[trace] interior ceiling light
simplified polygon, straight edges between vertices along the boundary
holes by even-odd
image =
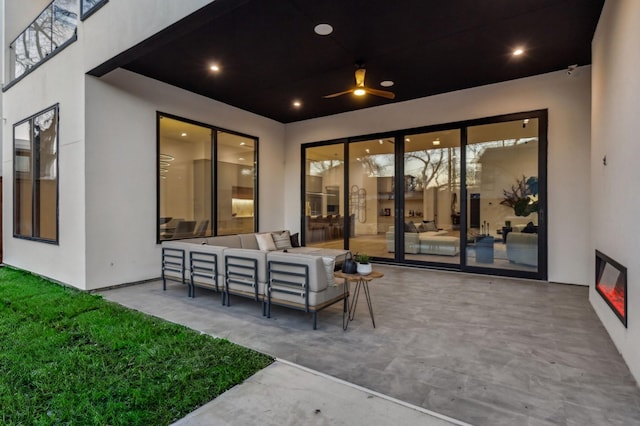
[[[405,142],[409,142],[412,140],[409,138],[405,138]]]
[[[355,95],[358,96],[362,96],[366,94],[366,90],[361,88],[358,88],[353,91],[354,96]]]
[[[368,148],[366,149],[365,150],[366,153],[370,153],[370,149]]]
[[[239,157],[238,159],[239,161],[243,161],[246,159],[242,157]]]
[[[516,48],[513,52],[513,56],[519,56],[523,54],[524,53],[524,49],[520,47],[518,48]]]
[[[170,165],[171,164],[167,161],[160,161],[159,163],[160,167],[169,167]]]
[[[300,108],[302,104],[301,103],[300,101],[296,100],[294,101],[293,101],[292,105],[296,108]]]
[[[163,153],[159,154],[160,161],[174,161],[175,158],[171,155],[167,154],[161,154]]]
[[[389,80],[384,80],[386,81],[383,81],[379,84],[383,87],[392,87],[395,83],[393,81]]]
[[[213,64],[210,66],[210,70],[214,72],[219,72],[220,70],[220,69],[219,65],[215,64]]]
[[[433,140],[432,144],[438,146],[436,145],[440,145],[440,141],[439,138],[435,138],[437,139]]]
[[[186,137],[187,135],[187,133],[186,132],[182,132],[181,135],[182,137]]]
[[[324,36],[329,35],[333,32],[333,28],[330,24],[322,23],[320,24],[319,24],[314,27],[314,31],[316,34]]]
[[[246,144],[246,142],[242,142],[241,141],[240,146],[245,146]]]
[[[379,140],[379,144],[382,145],[383,144],[383,140]]]

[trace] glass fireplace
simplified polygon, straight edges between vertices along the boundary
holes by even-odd
[[[627,328],[627,268],[612,259],[604,254],[596,250],[596,267],[595,286],[597,291],[603,298],[621,321]]]

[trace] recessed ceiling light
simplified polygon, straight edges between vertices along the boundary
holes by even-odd
[[[439,138],[435,138],[437,139],[433,140],[432,144],[438,146],[436,145],[440,145],[440,141]]]
[[[333,32],[333,28],[330,24],[322,23],[323,24],[319,24],[314,27],[314,32],[319,35],[325,36],[330,34]]]
[[[239,161],[243,161],[246,159],[242,157],[239,157],[238,159]]]
[[[186,132],[182,132],[181,135],[182,137],[186,137],[187,135],[187,133]]]
[[[384,80],[386,81],[383,81],[379,84],[383,87],[391,87],[395,84],[394,81],[388,80]]]
[[[240,142],[240,146],[243,146],[247,144],[244,142]]]
[[[409,138],[405,138],[405,142],[409,142],[412,140]]]
[[[301,103],[299,100],[294,100],[296,101],[293,101],[292,105],[296,108],[300,108],[302,104]]]
[[[366,149],[365,150],[366,153],[370,153],[370,149],[368,148]]]
[[[219,72],[220,70],[220,69],[219,65],[215,64],[213,64],[210,66],[210,70],[214,72]]]
[[[381,145],[383,144],[383,140],[380,139],[379,142],[380,146]]]
[[[366,93],[365,89],[359,88],[358,88],[353,91],[354,96],[355,95],[358,96],[362,96],[366,94]]]
[[[524,53],[524,49],[520,47],[518,48],[516,48],[513,52],[513,56],[519,56],[523,54]]]

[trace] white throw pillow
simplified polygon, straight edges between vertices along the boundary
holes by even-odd
[[[276,249],[279,250],[288,249],[292,248],[290,236],[290,232],[287,231],[272,233],[272,237],[275,244]]]
[[[264,234],[256,234],[255,236],[258,244],[259,250],[264,251],[272,251],[277,250],[271,233],[266,233]]]
[[[328,287],[329,286],[336,286],[337,284],[334,277],[335,263],[335,258],[331,257],[322,257],[323,261],[327,278]]]

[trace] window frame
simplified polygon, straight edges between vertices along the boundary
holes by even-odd
[[[59,210],[60,192],[59,188],[60,182],[59,176],[60,162],[59,152],[60,142],[60,134],[59,130],[60,122],[59,102],[52,106],[44,109],[14,124],[12,134],[12,147],[13,209],[13,237],[19,239],[41,242],[55,245],[59,245],[60,230],[59,227]],[[55,239],[49,239],[34,235],[36,227],[36,217],[39,217],[40,212],[36,213],[36,196],[38,191],[35,183],[37,180],[35,162],[36,155],[39,155],[40,143],[36,144],[33,132],[33,121],[39,116],[50,111],[54,111],[56,119],[55,128],[56,135],[55,139],[56,161],[55,169],[56,173]],[[31,197],[31,236],[27,235],[17,234],[17,217],[16,186],[17,182],[16,175],[16,128],[30,121],[30,141],[32,154],[29,164],[30,169],[29,173],[32,180]],[[39,168],[37,172],[39,175]]]
[[[79,0],[80,6],[80,20],[83,21],[87,19],[105,5],[110,0],[101,0],[89,8],[85,11],[84,8],[84,0]]]
[[[218,214],[217,210],[218,198],[218,133],[222,132],[254,140],[254,160],[255,164],[254,181],[254,203],[253,232],[259,232],[259,141],[258,137],[190,119],[176,115],[159,111],[156,111],[156,154],[155,158],[156,164],[156,216],[154,221],[156,229],[156,244],[160,244],[164,241],[179,241],[179,239],[161,239],[160,224],[161,203],[160,194],[161,177],[160,172],[160,120],[163,117],[210,129],[212,133],[211,147],[212,159],[212,192],[211,196],[212,200],[212,236],[219,236],[218,229]]]

